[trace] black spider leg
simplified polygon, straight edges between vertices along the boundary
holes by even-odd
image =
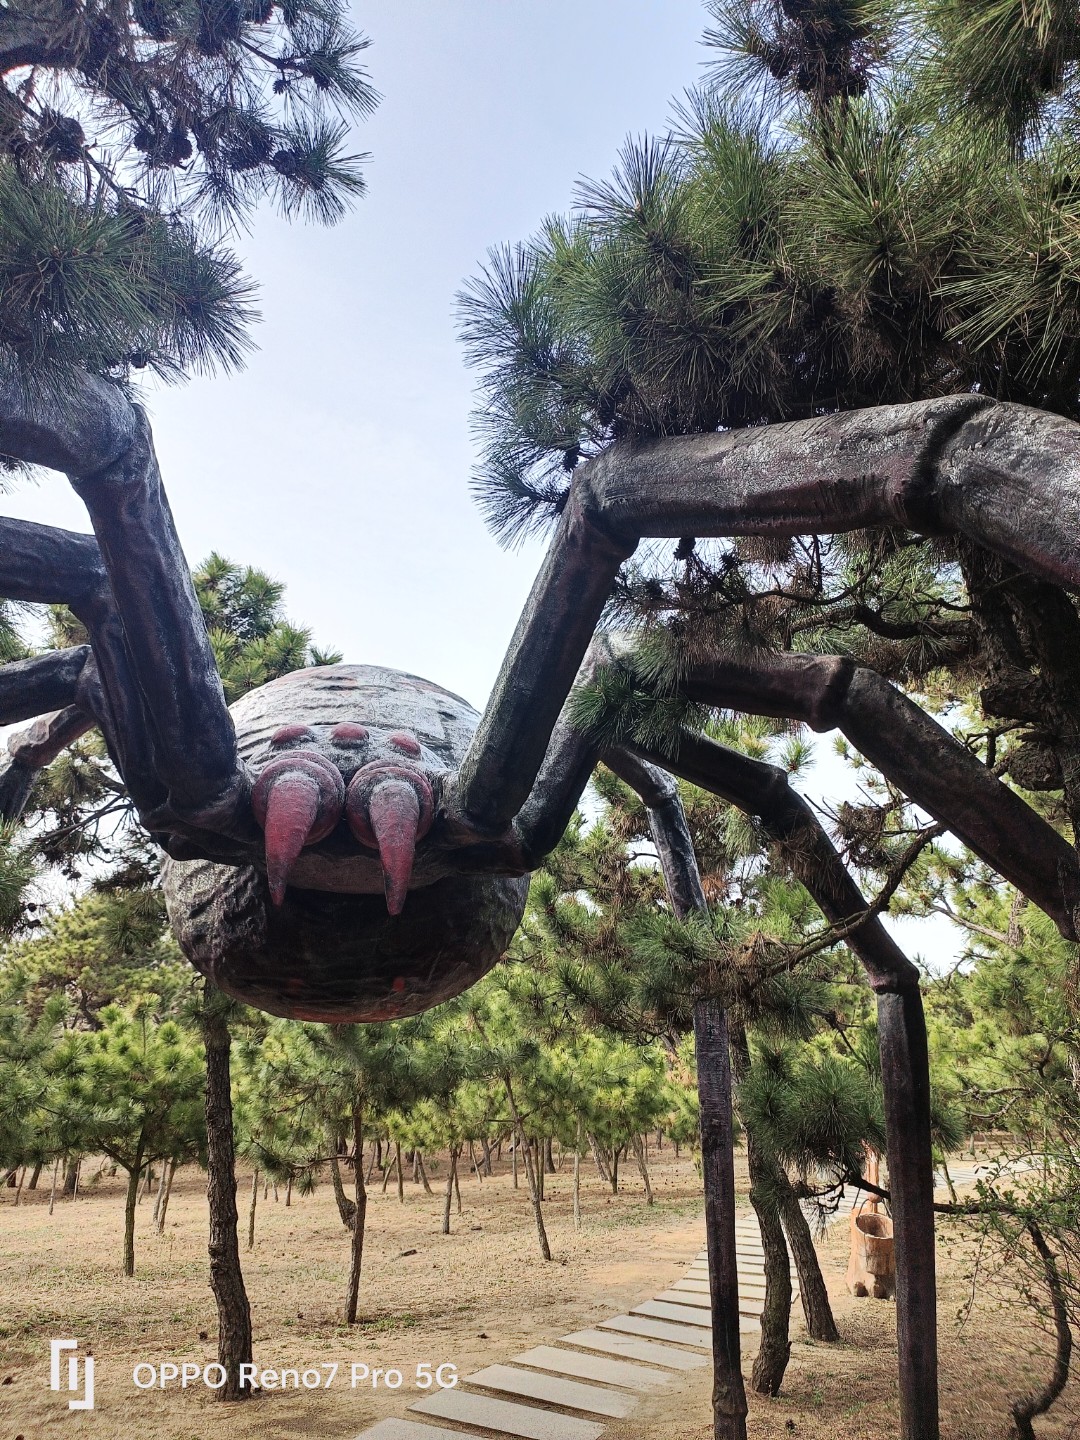
[[[199,828],[249,838],[255,833],[248,805],[248,779],[237,754],[236,741],[206,629],[162,485],[146,416],[114,387],[88,376],[74,376],[65,397],[50,408],[13,381],[0,386],[0,451],[65,471],[88,508],[121,627],[131,673],[150,722],[156,771],[166,801],[142,817],[150,829]]]
[[[792,789],[782,768],[748,758],[701,735],[683,731],[675,756],[634,748],[654,777],[657,800],[675,790],[674,782],[651,768],[658,765],[721,797],[761,821],[766,831],[781,845],[784,859],[831,923],[844,928],[844,941],[859,957],[876,997],[897,1273],[897,1321],[902,1435],[908,1440],[933,1440],[938,1435],[937,1316],[928,1044],[918,971],[874,915],[808,803]],[[605,754],[605,762],[643,794],[645,786],[616,750]]]
[[[680,694],[713,707],[804,722],[817,731],[840,730],[860,753],[897,784],[902,791],[1043,910],[1067,937],[1074,937],[1074,911],[1080,898],[1080,863],[1073,847],[1043,818],[981,762],[945,728],[873,670],[846,657],[782,654],[761,652],[694,666],[679,679]]]
[[[714,1409],[722,1417],[744,1419],[747,1407],[741,1365],[740,1322],[735,1215],[734,1144],[731,1065],[727,1015],[716,996],[700,996],[694,1000],[693,1013],[705,1193],[714,1373]],[[646,807],[671,906],[681,920],[694,913],[708,920],[709,914],[691,836],[678,790],[670,776],[623,749],[604,750],[602,761],[637,792]]]
[[[903,526],[926,533],[962,533],[1048,580],[1080,590],[1080,426],[1058,417],[969,395],[738,431],[618,444],[577,469],[555,536],[519,623],[480,725],[459,772],[454,805],[464,822],[486,835],[502,835],[529,798],[560,712],[622,564],[643,537],[830,534],[856,529]]]
[[[10,823],[18,819],[25,807],[38,772],[58,757],[62,751],[96,725],[95,718],[76,704],[50,714],[40,716],[31,726],[9,738],[7,743],[8,761],[0,767],[0,820]]]
[[[88,713],[101,728],[111,756],[140,812],[151,811],[167,798],[157,775],[150,728],[139,691],[132,678],[126,648],[97,543],[94,537],[4,517],[0,519],[0,597],[21,602],[67,605],[90,633],[92,656],[83,646],[0,667],[0,723],[12,723],[54,708],[76,706]]]
[[[6,725],[33,718],[74,703],[77,686],[84,667],[91,654],[90,645],[80,645],[0,666],[0,725]]]
[[[681,916],[705,909],[691,839],[671,771],[758,818],[769,835],[781,844],[784,860],[860,960],[876,998],[897,1266],[897,1320],[903,1435],[909,1440],[930,1440],[938,1434],[935,1256],[928,1044],[918,972],[875,915],[867,914],[867,903],[811,807],[790,785],[782,769],[746,757],[702,736],[683,731],[676,756],[619,746],[604,750],[573,729],[565,715],[560,718],[534,790],[513,825],[530,869],[556,845],[599,758],[637,792],[645,803],[674,910]],[[723,1028],[726,1058],[726,1022],[718,1005],[711,1016],[702,1018],[702,1045],[718,1044],[717,1035]],[[586,681],[598,665],[612,658],[606,638],[597,636],[580,677]],[[715,1337],[718,1305],[726,1307],[724,1282],[713,1299]],[[716,1116],[724,1108],[717,1099],[710,1108]],[[723,1275],[724,1256],[718,1255],[718,1273]],[[718,1193],[724,1195],[722,1175],[717,1176]],[[717,1165],[724,1144],[717,1140]],[[716,1234],[724,1235],[722,1215]]]

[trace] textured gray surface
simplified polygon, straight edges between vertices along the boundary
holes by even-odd
[[[648,1339],[665,1341],[690,1346],[700,1349],[711,1350],[712,1345],[710,1332],[699,1327],[674,1324],[638,1314],[613,1317],[600,1323],[598,1328],[614,1330]]]
[[[655,1302],[668,1303],[697,1309],[708,1310],[711,1303],[709,1293],[690,1292],[674,1289],[670,1289],[658,1293],[654,1298]],[[742,1293],[742,1287],[740,1283],[740,1293]]]
[[[658,1300],[648,1300],[633,1308],[630,1313],[692,1326],[710,1326],[711,1321],[707,1312],[698,1311],[688,1306],[677,1304],[672,1304]]]
[[[474,1437],[481,1440],[476,1431],[450,1430],[395,1417],[381,1420],[355,1437],[355,1440],[464,1440]]]
[[[529,1440],[597,1440],[605,1428],[601,1423],[455,1389],[441,1391],[409,1406],[414,1412],[478,1426]]]
[[[650,1391],[670,1384],[670,1375],[638,1365],[596,1355],[586,1355],[574,1350],[552,1346],[539,1346],[511,1358],[514,1365],[524,1365],[558,1374],[639,1391]]]
[[[539,1374],[508,1364],[496,1364],[464,1377],[462,1382],[467,1386],[499,1391],[517,1398],[539,1401],[552,1406],[615,1418],[626,1418],[637,1404],[636,1396],[552,1374]]]
[[[570,1333],[562,1338],[562,1344],[570,1344],[589,1350],[661,1366],[680,1372],[701,1368],[709,1363],[707,1356],[640,1338],[633,1334],[595,1328],[590,1328]]]

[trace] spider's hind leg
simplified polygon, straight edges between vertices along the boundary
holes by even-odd
[[[917,968],[908,960],[868,905],[810,806],[791,788],[784,770],[733,751],[701,735],[683,732],[677,753],[671,757],[652,754],[614,751],[604,757],[607,764],[642,793],[650,783],[656,798],[650,805],[658,851],[664,864],[689,842],[664,817],[664,797],[675,784],[655,768],[658,764],[759,818],[767,832],[779,843],[790,866],[829,921],[843,927],[844,941],[857,953],[876,996],[897,1268],[897,1312],[902,1434],[932,1439],[938,1435],[935,1254],[928,1042]]]

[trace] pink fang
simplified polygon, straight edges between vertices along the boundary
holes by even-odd
[[[305,774],[292,772],[274,780],[267,796],[264,831],[266,866],[272,901],[279,907],[284,900],[289,874],[319,819],[320,792],[316,781]]]
[[[400,914],[404,906],[412,871],[421,812],[419,799],[413,787],[403,781],[388,779],[374,789],[367,803],[368,822],[377,842],[384,875],[384,886],[388,911],[395,916]]]

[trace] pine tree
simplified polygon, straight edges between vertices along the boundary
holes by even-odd
[[[100,1012],[101,1028],[90,1033],[68,1031],[63,1039],[64,1054],[53,1063],[65,1071],[65,1089],[83,1112],[84,1150],[104,1152],[129,1175],[125,1208],[124,1275],[133,1276],[135,1269],[134,1234],[135,1210],[139,1185],[150,1163],[188,1151],[198,1154],[206,1142],[202,1110],[204,1059],[190,1032],[173,1020],[155,1021],[150,1005],[145,1002],[129,1010],[113,1005]]]
[[[242,361],[254,317],[252,286],[219,236],[267,198],[289,217],[299,214],[330,224],[363,189],[360,155],[346,152],[348,120],[368,114],[378,99],[359,58],[367,42],[352,29],[340,0],[279,4],[233,0],[94,0],[78,7],[63,0],[20,0],[0,12],[0,356],[7,370],[38,380],[71,365],[122,380],[146,367],[167,378]]]

